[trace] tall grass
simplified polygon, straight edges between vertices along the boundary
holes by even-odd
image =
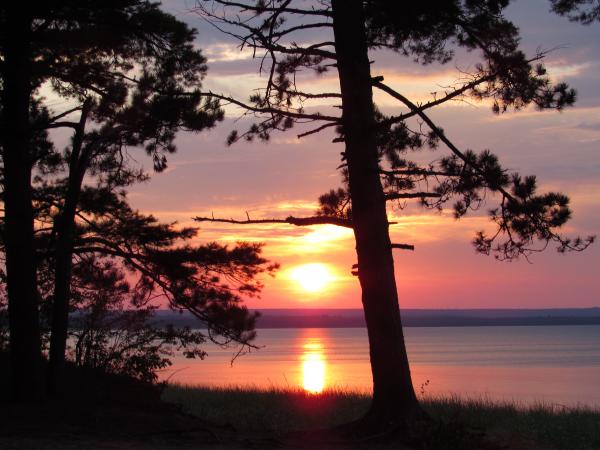
[[[180,385],[168,385],[163,392],[163,400],[181,405],[184,410],[205,420],[224,425],[229,424],[241,431],[284,431],[325,427],[350,421],[359,417],[367,410],[370,400],[367,394],[344,390],[330,390],[318,395],[311,394],[299,389],[285,389],[273,388],[265,390],[243,387],[214,388]],[[560,450],[600,450],[600,411],[583,407],[569,408],[546,404],[528,406],[512,402],[496,402],[486,398],[474,399],[464,399],[457,397],[438,398],[427,397],[421,402],[432,417],[442,423],[485,433],[489,438],[510,448],[533,450],[545,449]]]
[[[288,388],[250,389],[246,387],[213,388],[179,385],[170,385],[163,391],[163,400],[181,405],[185,411],[214,423],[230,424],[241,430],[264,431],[270,430],[277,431],[294,430],[328,426],[349,421],[358,417],[367,410],[370,401],[368,395],[342,390],[329,390],[317,395],[308,393],[301,389]]]
[[[539,403],[529,406],[513,402],[498,402],[486,398],[465,400],[457,397],[429,398],[424,401],[424,405],[431,415],[446,422],[462,423],[470,427],[485,431],[488,436],[508,443],[512,440],[530,441],[532,450],[538,448],[563,450],[600,450],[600,410],[582,406],[571,408],[553,404]]]

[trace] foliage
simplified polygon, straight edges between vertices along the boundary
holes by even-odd
[[[22,362],[13,366],[15,387],[27,376],[40,380],[40,358],[35,277],[34,234],[46,234],[43,258],[53,258],[54,281],[52,303],[49,376],[49,388],[57,392],[64,364],[64,351],[67,335],[72,253],[76,211],[83,185],[117,195],[120,189],[148,178],[138,164],[132,165],[129,150],[141,146],[150,157],[155,171],[165,170],[168,155],[176,150],[174,140],[177,130],[199,131],[213,126],[224,117],[218,102],[204,96],[200,89],[206,70],[205,58],[193,43],[196,32],[175,17],[162,11],[159,3],[142,0],[117,0],[106,2],[68,0],[57,2],[53,1],[26,10],[9,3],[0,7],[0,56],[4,63],[0,83],[3,162],[12,175],[19,173],[25,176],[5,178],[3,185],[7,209],[6,251],[10,276],[10,304],[24,304],[25,308],[11,308],[11,328],[23,330],[12,335],[13,360]],[[35,173],[36,202],[44,192],[53,191],[53,202],[40,228],[33,232],[31,219],[37,215],[31,197],[31,170]],[[46,132],[51,129],[72,131],[71,142],[63,151],[56,151]],[[18,387],[18,396],[28,396],[28,390]],[[30,139],[41,132],[43,143]],[[25,243],[20,250],[13,245],[16,241]],[[27,113],[27,104],[33,104],[33,111]],[[27,347],[27,352],[18,351],[19,346]]]
[[[189,357],[204,357],[201,345],[209,340],[221,345],[252,346],[257,313],[251,312],[243,305],[243,296],[257,296],[262,288],[260,274],[273,274],[278,267],[260,256],[261,244],[240,243],[231,248],[217,244],[193,245],[188,242],[196,236],[197,230],[159,222],[154,217],[137,212],[129,206],[125,195],[87,187],[83,192],[78,210],[77,235],[75,240],[70,308],[72,318],[69,357],[79,366],[97,368],[108,372],[125,374],[147,381],[156,379],[156,371],[169,365],[171,356],[178,351]],[[42,303],[43,340],[47,343],[52,308],[54,275],[53,268],[53,227],[38,227],[37,242],[39,259],[38,274]],[[158,306],[190,311],[208,327],[206,333],[154,322],[153,314]],[[37,192],[37,218],[40,223],[52,223],[55,212],[53,195],[62,195],[53,187]],[[0,338],[6,335],[6,329],[2,328]],[[6,312],[0,303],[0,315]]]
[[[233,248],[215,243],[200,245],[190,243],[197,234],[197,228],[178,227],[176,223],[161,223],[151,215],[145,215],[131,208],[124,193],[116,194],[109,190],[86,187],[82,192],[77,211],[77,224],[73,250],[75,264],[80,263],[91,256],[111,258],[128,272],[135,281],[135,288],[132,292],[132,307],[142,308],[155,301],[177,310],[188,310],[209,327],[211,337],[223,343],[234,341],[246,345],[253,339],[256,315],[243,306],[243,296],[257,296],[262,288],[261,274],[273,274],[277,267],[261,256],[262,244],[238,243]],[[53,223],[55,211],[54,196],[61,196],[54,186],[39,192],[38,219],[40,223]],[[40,227],[36,235],[41,259],[51,261],[53,257],[53,227]],[[51,273],[45,285],[53,280]],[[39,280],[43,285],[43,274]]]
[[[201,82],[206,72],[205,58],[193,44],[195,30],[160,10],[158,4],[135,0],[123,0],[111,5],[91,5],[91,11],[71,3],[62,5],[46,26],[60,36],[100,30],[98,40],[80,42],[81,47],[45,42],[43,34],[40,38],[51,55],[68,54],[72,59],[58,70],[52,70],[47,81],[55,93],[76,106],[54,115],[46,127],[72,129],[71,143],[62,151],[43,154],[37,162],[38,175],[34,184],[39,213],[36,218],[42,225],[38,235],[48,253],[56,252],[53,327],[53,333],[65,330],[67,318],[68,291],[61,287],[69,284],[69,264],[77,235],[77,221],[81,221],[98,234],[98,224],[93,223],[93,215],[124,214],[116,227],[114,222],[103,222],[103,239],[108,243],[135,241],[147,251],[150,245],[167,245],[175,239],[192,237],[189,229],[177,232],[168,225],[159,225],[154,217],[141,215],[128,207],[122,190],[134,183],[148,180],[148,175],[130,154],[131,149],[142,146],[152,159],[154,169],[159,172],[166,168],[168,154],[175,151],[174,139],[176,132],[183,129],[197,132],[215,125],[223,116],[217,101],[204,97],[201,91]],[[86,205],[92,205],[89,218],[85,216]],[[77,121],[68,120],[75,115],[79,116]]]
[[[145,380],[154,379],[156,370],[171,364],[169,359],[176,349],[189,357],[204,357],[200,345],[209,339],[221,345],[253,346],[257,313],[249,311],[243,304],[243,296],[258,296],[262,288],[261,274],[273,274],[278,267],[261,257],[262,244],[239,243],[232,248],[214,243],[195,245],[189,243],[198,231],[192,228],[179,228],[175,223],[165,224],[151,216],[142,214],[130,208],[124,193],[118,195],[102,190],[85,188],[79,205],[70,306],[71,316],[77,319],[69,331],[76,342],[70,353],[71,359],[81,366],[101,368],[110,372],[123,373]],[[53,265],[53,227],[40,227],[37,232],[38,262],[38,279],[41,295],[42,322],[44,326],[43,341],[47,342],[52,309],[54,276]],[[190,311],[207,327],[207,334],[154,323],[153,314],[158,306]],[[53,194],[60,195],[52,188],[38,194],[37,210],[39,223],[53,223]],[[7,311],[0,305],[0,316]],[[6,335],[6,329],[2,328],[1,337]]]
[[[132,308],[131,301],[132,290],[125,278],[124,272],[115,265],[113,261],[91,257],[84,260],[76,266],[75,286],[73,290],[72,305],[75,311],[75,318],[71,333],[71,358],[77,366],[101,370],[106,372],[125,375],[144,381],[151,382],[157,379],[156,371],[169,366],[175,351],[182,351],[185,356],[191,358],[203,358],[205,354],[199,347],[207,339],[201,332],[193,331],[188,328],[177,329],[170,325],[157,323],[153,317],[156,306],[144,306],[140,308]]]
[[[453,60],[458,49],[480,53],[480,61],[468,72],[461,72],[453,85],[435,89],[431,100],[418,105],[383,83],[384,76],[373,76],[372,85],[394,98],[406,111],[396,115],[386,115],[375,108],[380,175],[386,199],[401,209],[411,200],[417,200],[424,207],[442,210],[452,201],[456,219],[482,207],[492,198],[499,199],[499,204],[488,212],[495,231],[478,233],[474,240],[475,250],[508,261],[545,249],[552,242],[560,252],[584,250],[595,238],[565,238],[559,230],[572,217],[568,197],[560,193],[539,193],[535,177],[511,173],[502,166],[497,156],[487,149],[478,152],[456,147],[441,127],[429,118],[427,110],[448,102],[472,99],[491,103],[493,113],[500,114],[532,106],[538,109],[562,110],[574,103],[577,94],[566,83],[553,83],[542,61],[548,52],[541,50],[529,57],[519,47],[519,29],[502,14],[510,0],[473,1],[455,0],[442,3],[429,0],[409,3],[368,0],[362,2],[370,59],[376,59],[380,50],[398,53],[398,64],[404,64],[401,58],[408,57],[418,64],[447,63]],[[309,82],[308,70],[319,75],[335,67],[337,58],[332,29],[332,6],[329,0],[310,7],[301,2],[255,1],[239,2],[198,0],[198,13],[262,58],[261,71],[266,74],[265,87],[250,97],[248,102],[222,97],[244,108],[259,119],[244,133],[233,132],[228,141],[229,145],[240,139],[269,139],[271,132],[288,130],[298,124],[316,122],[314,128],[299,133],[298,138],[332,128],[338,132],[334,142],[345,142],[341,117],[327,114],[332,108],[323,108],[323,101],[339,102],[341,94],[337,92],[311,92],[304,88]],[[321,196],[318,215],[349,218],[351,213],[346,156],[342,151],[341,171],[344,185]],[[553,1],[554,10],[563,13],[595,1]],[[420,150],[427,148],[440,153],[444,147],[450,152],[427,161]],[[309,43],[303,42],[300,33],[310,30],[315,39]],[[581,20],[589,21],[592,11]],[[318,100],[320,109],[311,102]]]
[[[256,334],[253,330],[257,314],[249,311],[243,304],[243,296],[258,296],[262,288],[261,274],[274,274],[278,266],[270,263],[261,256],[262,244],[239,243],[232,247],[215,243],[199,245],[190,243],[197,236],[197,228],[178,227],[176,223],[161,223],[151,215],[145,215],[131,208],[124,192],[117,194],[107,189],[87,187],[82,192],[77,210],[76,232],[73,249],[75,270],[72,288],[75,295],[79,275],[89,260],[108,259],[118,268],[126,271],[128,279],[136,281],[130,292],[131,302],[130,307],[143,309],[158,303],[176,310],[188,310],[209,327],[210,338],[223,344],[233,342],[248,346]],[[55,198],[63,195],[57,186],[47,186],[37,191],[37,221],[51,226],[39,226],[36,236],[40,265],[38,277],[45,307],[48,311],[52,300],[54,242]]]
[[[90,161],[97,172],[106,171],[124,156],[123,150],[127,147],[142,146],[152,158],[156,169],[161,170],[166,167],[166,154],[176,151],[172,141],[176,131],[182,128],[196,131],[211,126],[223,117],[217,102],[203,97],[200,88],[207,69],[204,56],[192,45],[196,32],[174,17],[160,10],[159,4],[141,0],[118,0],[107,4],[87,0],[83,1],[52,2],[31,11],[30,56],[33,74],[30,81],[35,97],[34,102],[41,115],[32,130],[65,128],[77,130],[78,120],[70,120],[75,114],[85,112],[86,118],[98,125],[86,135],[86,146],[92,146]],[[38,88],[48,88],[69,106],[55,112],[47,110],[48,99],[41,96]],[[56,156],[33,145],[33,161]],[[1,8],[0,24],[10,19],[9,8]]]
[[[552,4],[552,10],[561,15],[566,15],[571,20],[580,22],[586,25],[588,25],[596,21],[600,21],[600,2],[597,0],[550,0]]]

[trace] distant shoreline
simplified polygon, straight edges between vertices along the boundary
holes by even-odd
[[[402,319],[404,327],[460,327],[483,326],[534,326],[567,325],[600,325],[600,308],[558,308],[556,309],[469,309],[440,310],[410,309],[402,310]],[[365,324],[362,310],[358,309],[266,309],[259,311],[260,315],[257,321],[257,329],[278,328],[364,328]],[[169,311],[157,311],[158,320],[181,326],[198,326],[197,320],[189,314],[180,314]]]

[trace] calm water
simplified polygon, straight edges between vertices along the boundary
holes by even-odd
[[[600,325],[584,326],[468,327],[406,328],[405,333],[414,385],[418,393],[423,389],[426,395],[446,395],[455,394],[466,397],[488,397],[492,399],[516,400],[524,403],[543,402],[568,405],[584,404],[600,407]],[[161,378],[191,385],[269,387],[300,387],[312,392],[332,387],[369,391],[371,386],[366,329],[320,329],[260,329],[256,343],[263,348],[238,358],[230,365],[234,349],[208,348],[209,356],[203,361],[177,358],[171,368],[161,374]]]

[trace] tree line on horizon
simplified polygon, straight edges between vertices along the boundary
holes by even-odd
[[[11,397],[20,402],[60,397],[66,360],[151,380],[155,370],[168,364],[169,349],[181,346],[189,357],[202,357],[205,340],[252,346],[256,316],[243,305],[243,298],[261,293],[260,274],[273,274],[278,267],[261,256],[262,244],[240,243],[231,248],[217,243],[193,244],[197,229],[162,222],[129,206],[125,189],[148,178],[131,154],[145,151],[157,173],[166,168],[178,131],[201,132],[223,120],[222,104],[235,104],[257,119],[246,131],[230,133],[227,143],[257,139],[267,142],[272,133],[312,124],[300,137],[331,129],[343,147],[339,168],[343,184],[320,196],[315,216],[259,220],[297,225],[332,224],[353,229],[356,238],[357,274],[368,331],[374,390],[371,408],[359,424],[366,429],[384,431],[407,427],[424,416],[413,389],[402,330],[392,253],[394,249],[411,250],[411,243],[391,243],[386,204],[417,200],[423,207],[440,210],[452,201],[456,219],[482,206],[487,191],[500,200],[489,216],[496,230],[475,236],[476,250],[509,261],[556,244],[559,251],[581,251],[593,242],[593,237],[568,239],[558,232],[571,216],[568,197],[561,193],[538,193],[536,178],[507,172],[493,152],[460,149],[429,115],[429,110],[450,101],[470,98],[490,100],[494,114],[528,107],[561,110],[575,103],[576,92],[564,83],[552,84],[543,63],[545,52],[527,56],[519,48],[519,30],[502,14],[510,0],[391,2],[380,0],[333,0],[307,4],[299,0],[197,1],[195,13],[252,51],[266,76],[264,88],[244,99],[201,90],[207,62],[194,44],[195,30],[145,0],[55,1],[25,11],[12,2],[0,7],[0,134],[2,201],[1,241],[5,267],[0,273],[8,317],[8,336],[0,335],[0,343],[10,350]],[[420,105],[385,83],[384,75],[371,73],[370,52],[384,48],[419,64],[450,63],[457,47],[480,54],[480,62],[464,79]],[[206,333],[183,328],[153,326],[149,320],[160,296],[175,310],[188,311],[209,327]],[[550,0],[554,11],[586,24],[599,20],[600,4],[590,0]],[[339,92],[312,92],[302,87],[300,73],[322,74],[337,73]],[[382,113],[373,102],[374,88],[392,96],[407,112],[393,116]],[[111,333],[126,329],[128,348],[148,350],[148,343],[161,342],[160,348],[132,354],[110,348]],[[428,162],[412,155],[425,148],[449,153]],[[71,135],[66,148],[56,148],[52,135],[55,129]],[[304,44],[293,36],[308,30],[324,40]],[[331,100],[331,107],[320,110],[308,107],[313,99]],[[218,221],[245,224],[257,221],[196,217],[197,221]],[[48,105],[45,92],[61,100],[61,111]],[[72,311],[81,311],[77,328],[68,322]]]

